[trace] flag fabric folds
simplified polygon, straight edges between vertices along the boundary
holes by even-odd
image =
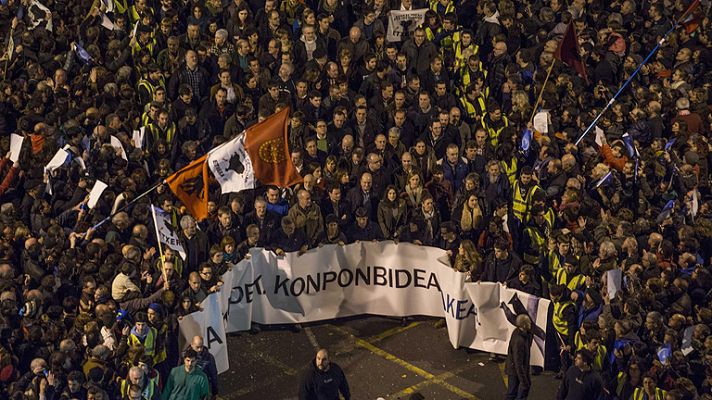
[[[171,223],[169,215],[162,209],[153,205],[151,205],[153,215],[155,216],[154,222],[157,235],[160,242],[166,245],[173,250],[178,252],[182,259],[185,259],[186,253],[180,240],[177,232],[175,228]]]
[[[201,220],[207,217],[208,213],[208,191],[207,153],[167,178],[166,181],[172,191],[175,195],[186,207],[192,216],[197,220]]]
[[[681,23],[684,27],[687,33],[690,34],[694,32],[699,26],[703,17],[702,13],[700,9],[700,0],[694,0],[683,14],[680,19]]]
[[[555,58],[560,60],[576,70],[580,77],[588,83],[589,82],[585,66],[580,56],[578,40],[573,22],[568,24],[568,25],[561,41],[557,49],[554,54]]]
[[[254,171],[254,178],[264,185],[276,185],[280,187],[287,187],[302,181],[302,177],[292,163],[287,141],[288,130],[289,108],[286,108],[245,130],[245,149],[251,160]]]
[[[222,193],[230,193],[255,188],[255,182],[252,161],[245,148],[245,133],[243,132],[234,139],[219,146],[209,152],[208,157],[208,165],[218,183],[221,185]]]

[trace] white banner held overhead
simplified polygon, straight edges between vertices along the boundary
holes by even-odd
[[[112,135],[111,137],[110,135],[110,143],[113,148],[117,151],[120,157],[126,161],[128,161],[128,159],[124,148],[123,145],[117,137]]]
[[[445,254],[444,250],[405,243],[381,242],[363,242],[343,246],[331,245],[312,250],[300,256],[293,252],[278,258],[273,252],[252,248],[249,260],[242,260],[223,276],[224,285],[219,294],[220,310],[227,310],[226,331],[231,332],[250,329],[252,321],[263,324],[303,323],[366,314],[402,317],[410,314],[446,318],[450,342],[455,347],[467,347],[502,354],[506,354],[516,315],[522,313],[530,314],[537,335],[532,347],[531,365],[543,366],[544,342],[549,301],[507,288],[497,283],[466,283],[465,276],[439,261]]]
[[[424,8],[425,9],[411,10],[391,10],[388,14],[388,23],[386,40],[389,42],[398,42],[403,41],[414,28],[424,22],[425,14],[428,9]],[[407,32],[405,31],[406,27],[410,30]]]
[[[208,165],[216,179],[220,185],[223,194],[228,193],[237,192],[255,187],[254,171],[249,155],[245,149],[245,133],[243,132],[230,141],[223,144],[210,151],[208,158]]]
[[[180,255],[182,259],[186,259],[186,253],[176,231],[172,226],[169,215],[160,208],[153,205],[151,205],[152,213],[154,217],[154,222],[157,235],[160,242],[166,245],[173,250],[177,251]]]
[[[16,134],[11,134],[10,143],[10,149],[9,158],[11,162],[15,163],[18,161],[24,139],[24,137]]]
[[[69,159],[69,153],[62,149],[58,149],[52,159],[46,164],[44,168],[46,172],[51,172],[58,168],[62,167]]]
[[[104,191],[108,186],[108,185],[101,181],[97,180],[94,185],[91,191],[90,190],[89,198],[87,202],[87,207],[92,210],[96,205],[99,199]]]
[[[220,297],[219,293],[211,294],[201,303],[203,310],[185,316],[179,321],[180,331],[186,343],[191,343],[193,336],[202,336],[204,344],[215,359],[218,374],[229,370],[228,352],[223,314],[220,309]]]

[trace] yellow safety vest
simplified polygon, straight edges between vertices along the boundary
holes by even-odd
[[[607,352],[606,347],[600,344],[599,344],[596,355],[595,356],[594,361],[591,368],[600,373],[603,369],[604,362]]]
[[[538,185],[532,185],[527,192],[523,198],[521,195],[521,193],[519,181],[515,180],[512,184],[513,190],[513,205],[512,207],[514,216],[518,218],[520,222],[524,222],[529,220],[529,209],[531,205],[531,198],[533,194],[536,190],[541,190]]]
[[[509,181],[510,185],[514,185],[517,180],[516,176],[518,167],[518,162],[516,157],[511,157],[511,164],[507,166],[507,162],[504,160],[500,162],[500,164],[506,175]]]
[[[445,6],[445,10],[443,13],[439,13],[438,10],[439,1],[437,0],[430,0],[429,3],[429,8],[441,17],[449,13],[454,13],[455,11],[455,7],[453,2],[451,1]]]
[[[545,245],[545,240],[544,236],[540,234],[539,230],[534,228],[530,226],[525,227],[525,232],[530,238],[530,249],[525,250],[523,256],[523,260],[527,263],[533,265],[538,265],[539,261],[540,254],[541,254]]]
[[[154,47],[156,44],[156,40],[152,37],[149,42],[143,46],[137,40],[136,42],[132,48],[131,51],[132,56],[135,57],[140,53],[140,51],[144,49],[144,48],[148,50],[149,54],[153,57],[153,51]]]
[[[485,101],[481,96],[477,98],[477,106],[468,100],[466,96],[460,97],[460,101],[466,114],[468,118],[474,121],[477,115],[483,115],[486,111]]]
[[[142,398],[148,400],[152,399],[158,385],[156,380],[158,378],[147,378],[148,380],[147,384],[142,393]],[[120,390],[120,395],[122,399],[128,397],[128,390],[130,386],[128,377],[127,379],[121,379]]]
[[[508,127],[509,123],[507,117],[503,114],[502,117],[504,124],[500,128],[496,129],[489,127],[486,122],[486,118],[483,117],[481,120],[482,127],[487,131],[491,145],[496,148],[498,144],[499,137],[501,133],[504,128]]]
[[[551,229],[552,228],[553,228],[555,220],[555,214],[554,212],[550,207],[546,212],[544,216],[545,220]],[[529,213],[528,212],[526,221],[528,224],[531,219],[531,214]]]
[[[579,331],[578,330],[575,334],[574,341],[574,346],[576,350],[577,351],[585,347],[585,344],[582,339]]]
[[[175,135],[176,127],[174,123],[170,122],[168,127],[163,130],[154,123],[149,125],[149,129],[155,141],[161,140],[164,133],[166,143],[171,144],[173,140]]]
[[[581,287],[585,284],[585,276],[579,273],[578,273],[571,277],[569,277],[567,272],[565,268],[559,268],[556,274],[556,283],[560,285],[564,285],[570,290],[574,291]]]
[[[459,69],[461,66],[468,70],[466,61],[464,58],[463,52],[467,49],[471,49],[473,55],[478,55],[479,47],[473,42],[463,48],[461,40],[458,40],[453,43],[453,47],[455,56],[455,68]],[[486,78],[486,73],[483,69],[482,63],[480,60],[478,67],[479,71],[484,73]],[[469,83],[469,71],[463,71],[468,73],[468,85]]]
[[[142,342],[135,334],[130,334],[128,338],[128,345],[130,346],[140,344],[143,346],[145,355],[154,356],[155,352],[155,346],[156,332],[154,328],[148,327],[149,331],[144,340]]]
[[[115,0],[114,3],[115,13],[118,14],[124,14],[128,11],[128,6],[126,0]]]
[[[562,302],[554,302],[554,313],[552,318],[553,324],[557,332],[558,332],[562,335],[564,339],[569,335],[569,331],[568,322],[563,318],[564,312],[568,307],[572,307],[575,305],[570,301],[566,301]]]
[[[655,396],[654,399],[652,398],[647,398],[646,400],[664,400],[666,395],[666,391],[659,388],[656,388],[655,392]],[[633,396],[633,400],[643,400],[645,394],[643,388],[638,387],[634,391]]]

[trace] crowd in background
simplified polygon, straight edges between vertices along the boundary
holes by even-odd
[[[703,4],[696,23],[676,29],[597,124],[602,131],[573,144],[688,6],[684,0],[521,0],[321,0],[210,0],[192,3],[181,0],[5,0],[0,2],[0,47],[13,49],[0,63],[0,151],[7,155],[0,161],[0,399],[103,399],[206,398],[219,394],[213,361],[199,336],[185,349],[179,348],[177,323],[210,293],[221,290],[220,276],[253,247],[267,247],[278,254],[358,241],[391,240],[447,249],[453,266],[473,281],[492,281],[552,300],[546,368],[561,374],[572,364],[575,351],[587,348],[604,397],[612,399],[710,399],[712,368],[712,273],[712,207],[709,170],[712,117],[712,35],[708,4]],[[137,196],[214,147],[284,107],[290,107],[289,154],[304,181],[291,189],[268,186],[224,196],[211,180],[209,218],[196,222],[164,185],[134,203]],[[168,213],[187,253],[184,259],[165,245],[159,253],[151,220],[151,203]],[[575,26],[588,80],[553,57],[568,24]],[[406,26],[402,42],[387,42],[388,11],[427,8],[423,24]],[[537,109],[548,110],[546,129],[535,130],[528,146],[521,146],[540,93]],[[87,196],[97,179],[109,185],[94,209],[86,208]],[[10,133],[25,137],[18,162],[9,160]],[[61,147],[72,159],[49,173],[44,167]],[[622,289],[614,296],[608,296],[610,270],[622,270]],[[634,151],[622,140],[625,132],[633,139]],[[112,137],[120,141],[126,156],[111,143]],[[547,85],[543,85],[550,65],[556,61]],[[144,129],[140,143],[132,132]]]

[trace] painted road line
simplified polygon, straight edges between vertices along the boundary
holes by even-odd
[[[416,392],[429,385],[438,384],[431,379],[427,379],[416,384],[404,389],[397,393],[388,396],[388,398],[398,398],[410,395]],[[438,375],[434,378],[444,381],[456,377],[461,373],[476,366],[472,364],[467,364],[462,366],[451,371],[446,372]]]
[[[465,391],[408,362],[375,346],[367,341],[359,338],[347,331],[347,330],[337,326],[329,325],[329,327],[336,331],[353,339],[357,345],[367,350],[372,353],[381,357],[415,374],[419,375],[448,390],[456,394],[462,398],[469,399],[477,399],[476,396]]]
[[[383,340],[389,337],[399,334],[408,330],[416,327],[422,323],[422,321],[417,321],[409,324],[405,326],[401,326],[386,330],[381,333],[368,338],[366,340],[371,343],[374,344]]]

